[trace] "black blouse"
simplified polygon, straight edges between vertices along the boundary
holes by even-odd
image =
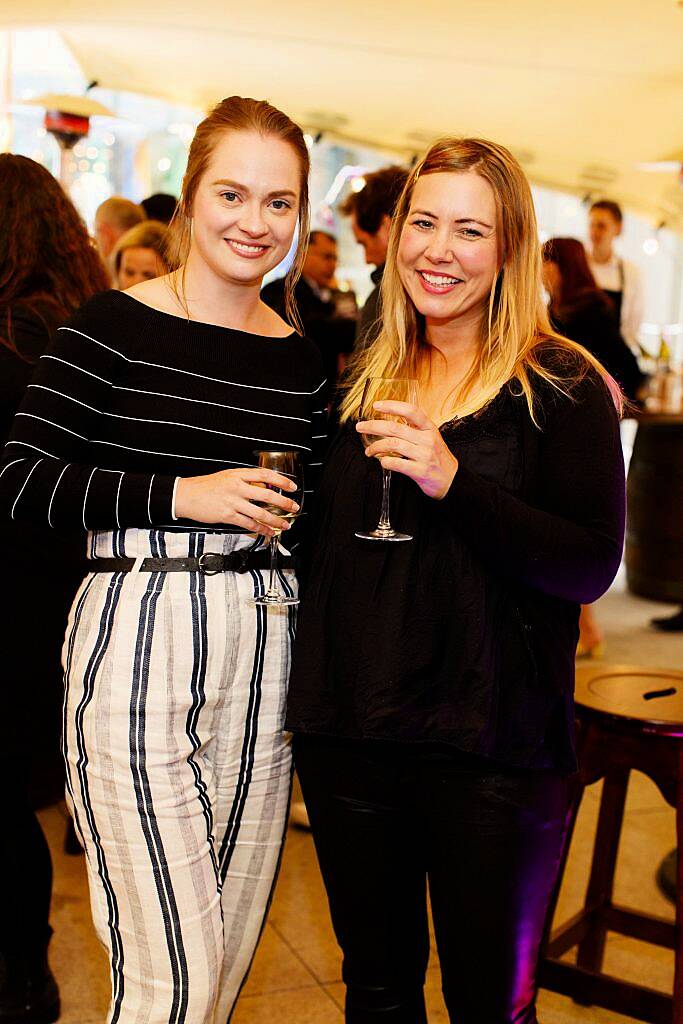
[[[445,743],[461,751],[524,767],[570,771],[575,768],[572,697],[579,602],[592,602],[608,588],[620,563],[624,525],[624,476],[617,415],[603,381],[588,375],[567,398],[540,381],[538,385],[540,426],[533,424],[525,400],[506,387],[479,413],[444,425],[441,433],[460,463],[449,493],[440,502],[426,497],[412,480],[392,474],[392,525],[413,535],[412,542],[389,544],[359,540],[354,531],[376,526],[380,505],[380,470],[376,460],[368,459],[353,425],[343,427],[332,446],[321,481],[317,528],[294,654],[287,725],[290,730],[343,737]]]

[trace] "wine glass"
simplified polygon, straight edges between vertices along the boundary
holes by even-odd
[[[358,418],[365,421],[382,419],[405,422],[402,418],[393,414],[382,413],[373,408],[375,401],[396,401],[407,402],[413,405],[417,404],[418,385],[416,380],[396,378],[368,378],[365,385]],[[382,468],[382,502],[380,518],[377,527],[369,532],[357,531],[355,536],[362,539],[397,542],[413,540],[412,535],[396,531],[391,526],[389,512],[391,471]],[[360,434],[365,447],[380,439],[379,435]]]
[[[295,501],[299,506],[299,510],[286,510],[268,501],[259,502],[267,511],[287,521],[293,521],[300,513],[304,498],[303,466],[299,452],[285,451],[256,451],[259,468],[267,468],[287,477],[296,484],[296,491],[284,491],[269,484],[264,484],[265,488],[276,491]],[[276,531],[269,540],[270,562],[269,583],[266,592],[255,598],[255,604],[265,606],[273,605],[277,606],[296,605],[300,602],[297,597],[280,593],[276,585],[279,542],[281,531]]]

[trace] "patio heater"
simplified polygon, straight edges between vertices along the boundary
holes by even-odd
[[[45,94],[23,102],[31,105],[40,106],[45,109],[44,125],[46,130],[57,139],[60,149],[60,181],[65,191],[69,192],[72,181],[71,163],[69,153],[77,143],[89,134],[91,116],[117,117],[115,113],[100,103],[87,96],[81,96],[62,94]]]

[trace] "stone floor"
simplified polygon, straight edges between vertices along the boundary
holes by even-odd
[[[343,986],[340,981],[340,957],[329,923],[310,835],[291,827],[275,899],[253,967],[232,1024],[339,1024],[343,1019]],[[105,1017],[109,990],[107,964],[91,925],[82,857],[67,857],[61,852],[66,810],[56,807],[40,814],[54,856],[55,874],[52,922],[55,931],[50,958],[62,991],[63,1007],[62,1024],[101,1024]],[[615,898],[620,902],[673,918],[673,908],[657,890],[653,877],[660,859],[675,845],[674,812],[664,802],[653,783],[640,774],[632,777],[619,859]],[[621,577],[597,608],[607,634],[607,657],[614,663],[634,662],[657,667],[683,668],[683,635],[666,636],[647,629],[648,618],[668,609],[626,595]],[[606,961],[611,973],[632,977],[664,991],[672,989],[673,954],[622,937],[609,936]],[[560,899],[559,913],[563,918],[574,912],[582,901],[599,798],[599,785],[590,788],[583,802]],[[624,1024],[631,1019],[594,1008],[580,1008],[565,998],[541,991],[539,1001],[542,1024]],[[441,998],[438,966],[435,955],[428,973],[427,992],[430,1024],[444,1024],[449,1021]]]

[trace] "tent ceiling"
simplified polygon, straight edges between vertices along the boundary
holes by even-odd
[[[252,5],[195,0],[191,5],[174,0],[118,1],[62,0],[57,11],[52,0],[5,0],[0,11],[0,26],[59,28],[87,75],[107,88],[131,90],[205,108],[231,92],[268,98],[310,128],[325,128],[403,153],[418,151],[434,136],[450,133],[482,134],[508,145],[521,156],[531,179],[580,192],[609,193],[634,210],[683,229],[683,189],[675,172],[652,174],[635,169],[638,162],[683,158],[683,7],[674,0],[599,0],[591,4],[568,0],[481,0],[477,3],[394,0],[372,4],[359,0],[326,6],[312,0],[263,0]]]

